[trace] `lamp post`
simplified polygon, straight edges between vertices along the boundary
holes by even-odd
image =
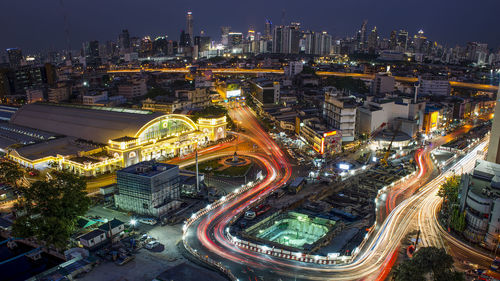
[[[132,230],[135,230],[135,225],[137,224],[137,220],[135,219],[131,219],[130,222],[129,222],[132,227]]]

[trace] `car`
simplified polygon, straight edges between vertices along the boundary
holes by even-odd
[[[249,211],[245,212],[245,219],[251,220],[255,218],[256,217],[256,213],[253,211]]]
[[[156,248],[160,243],[157,241],[152,241],[148,242],[145,246],[145,248],[150,250]]]
[[[141,223],[151,225],[156,225],[157,223],[158,222],[154,219],[148,218],[145,218],[137,220]]]
[[[152,237],[147,234],[143,234],[140,238],[141,241],[146,241],[144,240],[152,239],[150,238]]]

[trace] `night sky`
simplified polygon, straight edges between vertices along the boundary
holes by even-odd
[[[437,41],[450,47],[470,41],[487,42],[492,49],[500,46],[500,0],[494,0],[349,0],[310,0],[306,1],[282,0],[154,0],[63,0],[64,8],[59,0],[2,0],[0,4],[0,50],[11,47],[18,47],[23,49],[25,53],[48,50],[60,50],[66,47],[64,15],[66,14],[69,25],[71,48],[80,49],[82,42],[96,39],[100,41],[116,40],[120,31],[127,28],[132,36],[156,35],[168,35],[170,39],[178,40],[180,31],[185,28],[185,14],[189,9],[193,12],[195,23],[195,35],[203,30],[214,39],[220,39],[220,26],[231,26],[233,31],[246,32],[250,24],[263,33],[265,19],[269,18],[275,24],[281,24],[283,9],[285,13],[285,22],[297,21],[302,23],[302,28],[320,31],[325,30],[339,38],[348,35],[353,35],[364,19],[368,20],[369,30],[376,24],[380,37],[389,37],[390,30],[405,28],[413,35],[422,28],[430,40]]]

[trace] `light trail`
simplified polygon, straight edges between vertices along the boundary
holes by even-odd
[[[198,71],[210,71],[215,74],[248,74],[252,75],[261,74],[278,74],[283,75],[285,70],[279,69],[268,69],[258,68],[254,69],[232,68],[197,68]],[[143,68],[115,69],[107,70],[107,73],[112,74],[125,74],[145,72],[179,73],[191,73],[189,68]],[[454,81],[448,81],[452,87],[469,88],[478,90],[495,92],[498,91],[498,86],[494,85],[473,83]],[[353,73],[325,71],[316,71],[317,76],[325,76],[348,77],[356,78],[360,79],[373,80],[375,76],[374,74]],[[418,81],[418,78],[412,77],[394,76],[396,81],[407,83],[414,83]]]
[[[231,201],[215,209],[199,219],[187,232],[187,238],[191,246],[211,257],[221,261],[228,266],[234,269],[250,266],[261,272],[273,272],[277,275],[310,280],[323,280],[328,277],[337,280],[355,280],[360,279],[373,280],[381,274],[385,274],[392,265],[389,258],[394,255],[400,245],[401,239],[406,235],[419,211],[427,204],[429,196],[433,196],[448,174],[443,173],[420,188],[416,194],[404,200],[390,213],[382,224],[376,227],[371,238],[366,243],[355,260],[349,264],[337,265],[325,265],[297,262],[271,256],[235,246],[225,234],[225,230],[229,225],[230,221],[247,207],[283,184],[291,175],[290,167],[282,153],[277,153],[279,148],[262,129],[247,109],[238,108],[233,111],[237,118],[245,118],[245,125],[253,129],[255,136],[250,138],[257,142],[263,150],[263,154],[251,153],[248,157],[256,157],[266,168],[268,175],[262,183]],[[456,163],[453,167],[457,168],[473,161],[477,155],[477,147]],[[242,274],[235,272],[237,276]]]

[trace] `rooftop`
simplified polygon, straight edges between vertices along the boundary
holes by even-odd
[[[154,119],[163,115],[160,113],[152,113],[148,111],[122,108],[117,108],[94,106],[87,106],[65,105],[42,103],[35,103],[26,105],[19,109],[12,117],[10,121],[11,124],[33,128],[62,135],[75,137],[101,143],[107,143],[109,139],[114,139],[126,136],[135,136],[140,129],[146,124]]]
[[[132,174],[149,177],[152,177],[169,170],[178,169],[177,165],[168,164],[164,163],[160,163],[153,161],[145,161],[125,168],[118,171],[118,173],[125,173]]]
[[[115,218],[114,219],[110,221],[107,223],[105,223],[100,226],[99,227],[100,230],[109,231],[109,230],[110,225],[112,230],[113,229],[120,226],[124,224],[125,223]]]
[[[87,241],[91,239],[95,238],[101,235],[101,234],[105,234],[105,232],[99,229],[95,229],[95,230],[89,232],[79,237],[79,239],[87,240]]]

